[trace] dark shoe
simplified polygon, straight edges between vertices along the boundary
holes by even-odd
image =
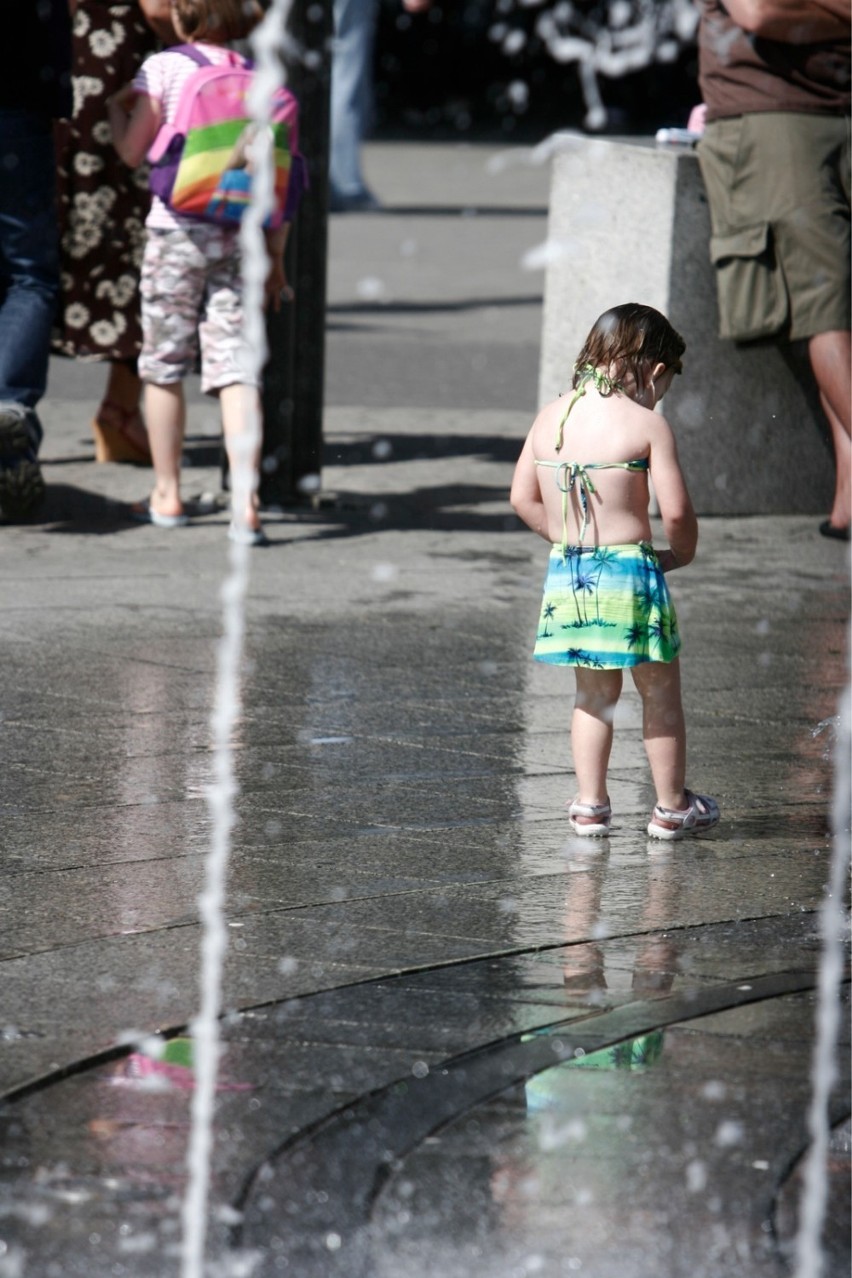
[[[252,547],[265,547],[270,544],[262,528],[252,528],[245,526],[240,526],[234,522],[229,525],[228,537],[234,544]]]
[[[331,212],[378,212],[382,210],[382,206],[379,200],[368,189],[353,193],[346,193],[331,191],[329,199],[329,208]]]
[[[12,404],[0,406],[0,511],[7,520],[18,521],[32,514],[45,497],[45,485],[37,458],[37,434],[28,410],[22,406]]]
[[[819,526],[819,532],[825,537],[846,542],[850,542],[850,526],[841,527],[832,524],[830,520],[825,520]]]

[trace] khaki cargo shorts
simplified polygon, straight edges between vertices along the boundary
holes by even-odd
[[[779,335],[796,341],[822,332],[850,329],[850,127],[848,118],[781,112],[758,113],[710,122],[697,150],[711,211],[710,255],[716,269],[721,337],[744,341]]]

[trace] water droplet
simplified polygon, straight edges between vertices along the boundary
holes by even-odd
[[[741,1144],[744,1138],[744,1129],[742,1123],[736,1120],[725,1120],[718,1125],[714,1138],[716,1145],[722,1148],[731,1147]]]
[[[373,457],[379,460],[385,460],[391,456],[393,451],[393,447],[390,441],[386,439],[381,439],[374,442],[371,450]]]
[[[378,583],[387,583],[395,579],[398,574],[398,570],[396,566],[390,563],[376,563],[371,570],[371,579]]]
[[[368,276],[358,281],[356,288],[357,296],[363,300],[368,301],[374,301],[384,296],[385,290],[383,282],[378,277]]]
[[[548,240],[526,251],[521,258],[521,267],[525,270],[542,270],[570,254],[570,247],[567,242],[553,239]]]

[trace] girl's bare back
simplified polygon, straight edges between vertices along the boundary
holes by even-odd
[[[571,393],[545,406],[534,421],[519,459],[512,487],[512,503],[518,514],[542,537],[554,544],[615,545],[651,541],[648,476],[652,480],[666,534],[687,563],[694,553],[694,515],[679,464],[674,436],[667,420],[625,391],[601,394],[596,387],[590,387],[582,394]],[[668,388],[672,374],[666,370],[660,380],[660,399]]]
[[[577,399],[561,427],[561,447],[557,448],[560,430],[570,399],[568,395],[546,406],[537,417],[530,434],[531,453],[546,514],[548,539],[558,544],[563,538],[563,487],[571,478],[563,463],[576,463],[585,469],[588,527],[583,539],[586,544],[623,544],[650,540],[648,472],[655,421],[653,413],[623,394],[599,395],[594,389]],[[567,535],[570,543],[579,542],[583,521],[583,514],[578,474],[567,501]],[[627,463],[644,462],[641,468],[623,469]]]

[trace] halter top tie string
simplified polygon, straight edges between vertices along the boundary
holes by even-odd
[[[597,492],[594,483],[588,471],[598,469],[621,469],[640,472],[648,470],[648,458],[642,458],[624,462],[595,463],[590,462],[535,460],[535,465],[553,468],[556,484],[562,495],[562,512],[563,532],[561,545],[563,561],[567,560],[569,499],[576,487],[582,515],[579,539],[582,545],[588,527],[589,519],[589,497]],[[578,384],[557,426],[555,448],[558,453],[563,445],[565,423],[576,402],[585,394],[589,382],[593,382],[600,395],[607,395],[624,390],[622,385],[591,366],[586,366],[580,371]]]

